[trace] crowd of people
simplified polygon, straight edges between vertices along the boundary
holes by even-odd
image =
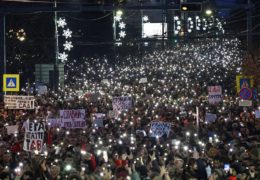
[[[255,114],[259,105],[256,98],[252,107],[239,107],[235,86],[235,76],[240,73],[243,54],[239,40],[235,39],[205,39],[186,43],[144,54],[143,58],[132,56],[117,59],[113,64],[106,57],[100,58],[87,58],[82,62],[74,60],[66,64],[65,87],[56,92],[49,92],[43,95],[36,95],[35,110],[10,110],[1,108],[0,125],[1,130],[0,143],[0,179],[20,179],[24,180],[47,179],[53,180],[60,179],[119,179],[124,180],[128,179],[137,180],[153,179],[216,180],[230,179],[253,180],[260,179],[260,161],[259,130],[256,125],[257,121]],[[66,109],[84,109],[86,126],[82,128],[71,129],[52,125],[50,119],[60,118],[59,111]],[[37,123],[44,122],[44,144],[40,151],[24,151],[24,141],[29,122]],[[223,101],[217,104],[209,104],[207,97],[207,86],[221,85],[223,90]],[[113,98],[121,96],[130,97],[133,102],[132,107],[117,112],[113,111]],[[161,136],[151,136],[151,122],[163,122],[171,124],[169,133]],[[102,126],[95,126],[93,117],[95,113],[105,114]],[[7,132],[7,126],[18,125],[18,131],[11,134]],[[207,122],[206,113],[216,114],[216,120]]]

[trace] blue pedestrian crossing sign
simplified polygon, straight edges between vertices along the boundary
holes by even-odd
[[[4,74],[3,77],[3,91],[8,92],[18,92],[20,89],[20,75],[18,74]]]

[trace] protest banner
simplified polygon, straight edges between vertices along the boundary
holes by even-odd
[[[27,96],[11,95],[4,95],[4,99],[5,109],[33,109],[35,108],[35,104],[34,103],[35,99],[34,96]]]
[[[255,116],[256,118],[260,118],[260,110],[255,110]]]
[[[217,117],[217,115],[215,114],[210,113],[206,113],[205,117],[205,121],[208,123],[214,123],[216,121]]]
[[[222,87],[220,86],[208,86],[208,98],[209,104],[216,104],[222,101]]]
[[[51,127],[56,128],[62,127],[61,126],[61,120],[58,118],[51,118],[47,119],[47,121],[48,127],[53,128]]]
[[[15,134],[19,133],[18,132],[18,125],[14,125],[10,126],[6,126],[7,132],[8,135]]]
[[[124,96],[120,96],[122,97],[113,97],[112,102],[113,110],[115,114],[116,119],[119,115],[119,112],[123,110],[126,110],[132,107],[132,98],[130,97]]]
[[[27,127],[26,125],[24,140],[23,149],[26,151],[33,151],[38,150],[36,151],[42,152],[44,139],[45,125],[45,123],[43,122],[28,122]]]
[[[150,136],[153,137],[162,137],[163,135],[167,135],[167,138],[171,129],[171,123],[163,122],[152,122],[151,125],[150,132]]]
[[[105,114],[101,113],[94,113],[92,117],[92,122],[94,127],[103,127],[104,126],[103,122],[105,118]]]
[[[86,126],[85,114],[85,110],[83,109],[77,109],[73,110],[60,110],[60,113],[61,127],[68,128],[68,129],[73,128],[85,128]]]

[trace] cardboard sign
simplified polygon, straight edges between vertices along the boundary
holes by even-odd
[[[245,107],[249,107],[252,106],[252,100],[240,100],[239,102],[239,106]]]
[[[83,109],[78,109],[74,110],[60,110],[60,115],[61,125],[62,127],[70,129],[71,128],[85,128],[86,126],[85,114],[85,110]]]
[[[215,114],[210,113],[206,113],[205,117],[205,121],[209,123],[214,123],[216,121],[217,117],[217,115]]]
[[[4,99],[5,109],[34,109],[35,107],[34,108],[34,103],[35,99],[34,96],[21,96],[15,95],[17,96],[9,95],[4,95]]]
[[[222,101],[222,87],[220,86],[208,86],[208,98],[209,104],[216,104]]]
[[[43,122],[29,122],[28,120],[26,127],[24,139],[23,149],[26,151],[33,151],[37,150],[37,151],[41,152],[43,148],[44,137],[45,127],[45,123]]]
[[[150,136],[153,137],[159,137],[157,138],[164,136],[162,135],[167,135],[167,138],[171,129],[171,123],[161,122],[152,122],[151,125],[150,132]]]
[[[6,126],[7,132],[8,135],[15,134],[19,133],[18,132],[18,125],[15,125],[11,126]]]
[[[105,114],[101,113],[94,113],[92,117],[93,119],[92,118],[93,122],[93,126],[98,128],[99,127],[103,127],[104,126],[103,122],[105,118]]]

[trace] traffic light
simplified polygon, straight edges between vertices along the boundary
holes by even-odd
[[[188,11],[186,12],[193,11],[201,11],[202,10],[201,3],[182,3],[180,6],[180,10],[183,11]]]

